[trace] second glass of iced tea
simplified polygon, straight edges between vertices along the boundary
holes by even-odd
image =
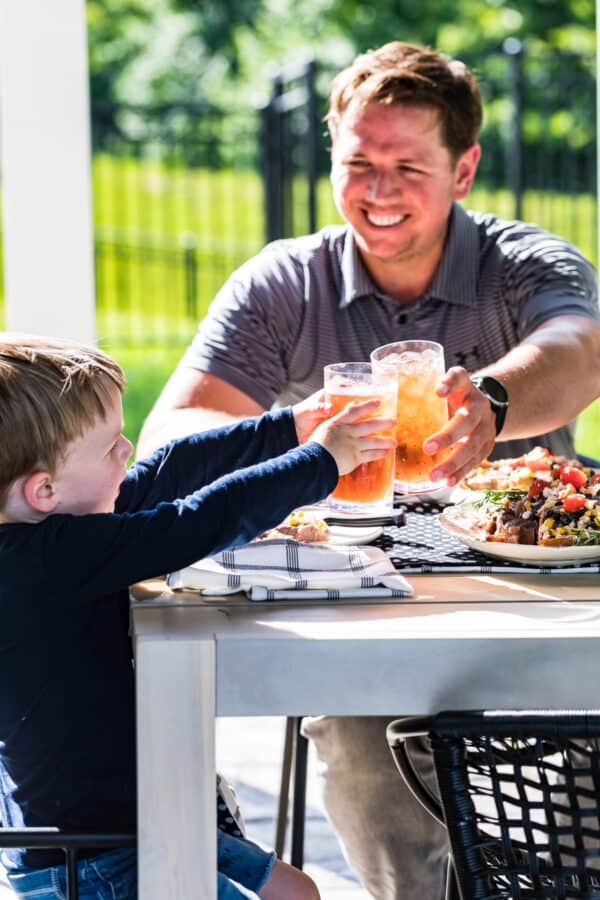
[[[332,415],[338,414],[349,402],[377,398],[380,402],[379,406],[364,419],[386,416],[395,419],[397,394],[395,377],[385,370],[374,374],[371,365],[366,362],[350,362],[327,365],[324,369],[324,385],[326,397],[332,406]],[[340,476],[337,486],[328,499],[328,505],[338,512],[359,515],[380,514],[390,509],[393,504],[394,451],[392,447],[383,458],[361,464],[350,473]],[[392,430],[378,433],[392,436]]]
[[[387,344],[377,348],[370,354],[374,373],[393,373],[397,382],[397,413],[395,479],[395,489],[403,493],[417,493],[433,491],[445,487],[444,482],[430,482],[428,473],[445,456],[445,450],[433,455],[424,454],[423,447],[425,440],[440,429],[448,419],[447,401],[435,394],[435,388],[445,371],[443,346],[437,342],[417,340],[411,340]]]

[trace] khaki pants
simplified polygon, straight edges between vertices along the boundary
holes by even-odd
[[[307,718],[303,719],[303,734],[315,743],[324,781],[324,799],[326,810],[348,860],[366,888],[376,900],[438,900],[442,897],[447,851],[445,831],[410,794],[397,770],[386,740],[386,725],[398,715],[386,717],[329,717]],[[425,744],[413,741],[413,760],[427,781],[436,790],[432,761]]]

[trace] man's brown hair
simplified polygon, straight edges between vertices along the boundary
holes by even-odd
[[[21,476],[43,469],[54,472],[72,441],[83,435],[86,429],[93,426],[98,417],[105,419],[112,388],[116,386],[121,393],[124,388],[124,373],[115,361],[98,349],[77,343],[50,338],[5,333],[0,335],[0,508],[4,507],[9,487]]]
[[[476,142],[482,119],[482,107],[479,89],[474,76],[463,63],[420,45],[394,41],[358,56],[350,66],[340,72],[333,81],[327,118],[331,138],[335,140],[341,118],[353,101],[358,100],[361,105],[376,102],[388,105],[392,104],[430,107],[438,110],[443,142],[455,160],[466,150]]]

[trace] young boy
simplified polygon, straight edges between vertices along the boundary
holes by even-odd
[[[132,445],[121,433],[123,373],[115,362],[97,349],[51,339],[7,335],[0,342],[0,680],[0,820],[7,826],[117,827],[135,824],[134,687],[128,625],[128,584],[179,568],[228,546],[244,543],[281,521],[296,506],[319,501],[334,488],[339,474],[384,454],[392,440],[368,436],[370,431],[393,424],[384,418],[357,423],[377,402],[357,403],[330,419],[318,394],[294,407],[172,442],[125,472]],[[262,897],[271,900],[314,900],[319,894],[312,880],[255,845],[218,832],[218,895],[221,900]],[[134,850],[90,851],[83,853],[79,866],[81,899],[137,897],[136,857]],[[11,850],[2,854],[9,880],[19,897],[63,898],[65,875],[61,850]]]

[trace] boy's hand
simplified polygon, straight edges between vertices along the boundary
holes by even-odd
[[[349,403],[340,413],[324,422],[316,428],[311,439],[319,443],[327,449],[335,459],[340,476],[349,473],[360,464],[382,458],[396,445],[393,436],[382,436],[373,433],[393,429],[396,421],[388,417],[379,417],[364,419],[380,405],[378,399]]]
[[[296,431],[299,444],[306,442],[310,437],[317,426],[326,419],[330,417],[332,410],[331,405],[325,398],[325,391],[321,389],[304,400],[294,405],[292,409]]]

